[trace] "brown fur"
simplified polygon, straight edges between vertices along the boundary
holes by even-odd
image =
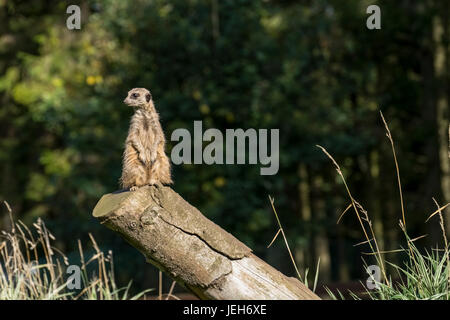
[[[129,91],[124,103],[135,108],[135,112],[132,118],[127,138],[125,144],[125,148],[123,156],[123,164],[122,175],[120,179],[120,183],[123,188],[129,188],[133,190],[145,185],[164,184],[171,184],[170,162],[165,152],[165,138],[150,92],[143,88],[136,88]]]

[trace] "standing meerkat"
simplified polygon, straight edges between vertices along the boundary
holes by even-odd
[[[123,164],[122,175],[120,179],[120,183],[123,188],[130,188],[131,192],[142,186],[158,184],[171,184],[170,162],[165,152],[165,137],[159,120],[159,116],[156,110],[153,102],[151,93],[146,88],[134,88],[128,92],[128,94],[124,101],[125,104],[134,108],[135,112],[131,120],[129,131],[125,144],[125,148],[123,156]]]

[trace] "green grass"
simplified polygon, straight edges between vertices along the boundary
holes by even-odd
[[[367,296],[374,300],[386,299],[391,300],[429,300],[444,299],[449,300],[449,278],[450,268],[448,262],[449,250],[445,250],[443,254],[438,250],[433,250],[430,252],[421,253],[413,243],[410,243],[409,248],[404,250],[408,257],[403,266],[387,263],[394,267],[398,274],[398,278],[401,279],[394,283],[390,279],[387,283],[379,283],[379,289],[375,290],[367,290]]]

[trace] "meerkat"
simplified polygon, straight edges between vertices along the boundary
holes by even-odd
[[[172,184],[170,163],[165,151],[165,138],[153,100],[150,91],[144,88],[134,88],[128,92],[128,94],[124,101],[125,104],[134,108],[134,114],[131,120],[129,131],[125,143],[125,148],[123,156],[123,165],[122,174],[120,180],[121,187],[128,188],[132,191],[136,190],[140,187],[147,185],[164,184]]]

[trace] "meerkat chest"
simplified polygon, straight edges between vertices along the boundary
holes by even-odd
[[[144,143],[153,141],[159,133],[157,122],[152,116],[142,112],[137,112],[133,117],[132,122],[131,129],[136,137]]]

